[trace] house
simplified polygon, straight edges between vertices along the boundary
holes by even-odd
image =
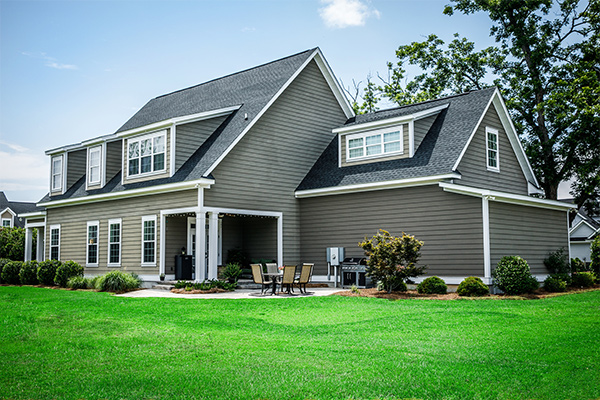
[[[4,192],[0,191],[0,227],[12,227],[25,228],[25,221],[22,216],[18,215],[37,211],[36,203],[26,202],[9,201]]]
[[[570,232],[570,256],[573,258],[578,258],[587,263],[591,263],[591,251],[590,247],[592,242],[600,233],[600,218],[597,216],[591,215],[582,207],[577,212],[571,223]]]
[[[28,218],[30,228],[44,230],[46,258],[73,260],[85,266],[86,275],[96,275],[115,269],[137,272],[144,280],[157,280],[161,272],[174,279],[175,257],[183,252],[193,256],[196,280],[213,279],[231,250],[242,249],[253,259],[274,259],[279,264],[315,263],[315,279],[327,279],[326,247],[345,247],[347,256],[363,255],[356,243],[382,228],[399,235],[403,230],[425,241],[421,260],[429,266],[429,272],[456,284],[469,274],[479,276],[489,283],[493,266],[504,255],[519,254],[528,260],[535,274],[546,275],[542,260],[549,252],[568,245],[568,204],[531,197],[541,192],[497,89],[491,88],[356,117],[321,52],[318,48],[152,99],[114,133],[46,151],[51,160],[50,191],[39,204],[46,212]]]

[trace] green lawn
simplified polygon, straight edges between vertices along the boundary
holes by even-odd
[[[380,299],[332,297],[309,298],[228,300],[140,299],[114,297],[106,293],[80,292],[24,287],[0,287],[0,398],[31,399],[144,399],[236,398],[259,399],[340,399],[411,398],[434,399],[587,399],[600,397],[600,291],[536,300],[464,300],[454,301],[412,300],[389,301]]]

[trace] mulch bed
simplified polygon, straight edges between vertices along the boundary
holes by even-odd
[[[215,287],[208,290],[201,290],[197,289],[187,290],[185,288],[177,289],[174,288],[170,290],[172,293],[181,294],[205,294],[220,293],[224,293],[229,292],[228,290],[217,288]]]
[[[339,292],[332,294],[347,297],[366,297],[386,299],[390,300],[409,299],[421,299],[444,300],[470,299],[470,297],[461,297],[456,292],[448,293],[444,295],[436,294],[420,294],[415,290],[409,290],[405,292],[396,292],[388,293],[384,291],[379,291],[374,287],[369,289],[358,289],[358,293],[353,293],[351,290]],[[531,300],[559,296],[569,294],[600,290],[600,285],[595,285],[594,287],[585,289],[570,288],[568,291],[560,293],[551,293],[547,292],[542,289],[538,289],[534,293],[515,296],[511,296],[503,294],[490,294],[479,298],[512,299]]]

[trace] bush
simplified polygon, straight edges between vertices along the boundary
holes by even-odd
[[[489,294],[489,290],[488,286],[484,284],[482,280],[478,277],[471,276],[464,279],[459,285],[457,291],[458,295],[461,296],[476,297],[483,296]]]
[[[562,280],[564,283],[565,281],[566,287],[571,286],[572,282],[571,274],[552,274],[554,275],[550,275],[554,278]]]
[[[571,271],[572,273],[581,272],[585,272],[590,271],[590,269],[586,264],[585,262],[578,258],[571,258]]]
[[[4,265],[5,265],[10,262],[11,262],[11,260],[6,258],[0,258],[0,283],[3,283],[1,276]]]
[[[567,288],[567,285],[565,281],[553,275],[549,275],[544,281],[544,289],[548,292],[565,292]]]
[[[21,284],[26,285],[35,285],[38,283],[37,274],[38,263],[34,260],[23,263],[19,275],[20,280]]]
[[[67,283],[67,287],[74,290],[79,289],[87,289],[91,286],[90,285],[89,279],[85,278],[82,276],[75,276],[68,279]]]
[[[550,252],[547,258],[543,260],[544,264],[551,274],[558,274],[567,273],[567,274],[571,272],[569,263],[568,254],[565,250],[565,248],[561,248],[554,252]]]
[[[54,286],[54,281],[58,267],[61,265],[61,262],[57,260],[45,260],[47,261],[40,262],[38,268],[37,275],[38,281],[42,284],[50,286]]]
[[[139,288],[140,284],[139,278],[121,271],[116,270],[108,273],[98,278],[96,282],[96,288],[101,291],[118,292],[122,292],[134,289]]]
[[[64,263],[57,268],[54,280],[55,284],[61,287],[67,287],[67,283],[70,278],[77,276],[83,276],[84,268],[76,262],[69,260]]]
[[[423,294],[447,294],[447,286],[444,281],[440,278],[436,276],[432,276],[425,279],[420,283],[418,284],[417,289],[418,293]]]
[[[242,273],[242,270],[240,264],[236,263],[228,263],[223,270],[222,274],[224,279],[228,279],[231,283],[236,282]]]
[[[501,259],[496,268],[492,273],[492,277],[494,278],[494,285],[507,294],[512,295],[527,293],[531,293],[539,287],[539,284],[535,278],[531,275],[529,266],[525,260],[519,256],[506,256]]]
[[[420,256],[420,250],[424,243],[418,240],[413,236],[403,233],[402,237],[395,237],[385,230],[380,230],[373,238],[369,239],[365,238],[364,242],[358,243],[368,258],[366,271],[366,275],[372,278],[373,281],[380,282],[388,293],[396,289],[403,282],[412,277],[417,277],[425,273],[426,266],[417,266],[417,262]]]
[[[0,227],[0,258],[7,258],[14,261],[24,260],[25,229],[16,227],[11,228],[7,227]]]
[[[590,272],[580,272],[572,274],[572,287],[584,288],[593,287],[595,278],[594,273]]]
[[[3,282],[9,284],[13,284],[12,285],[20,283],[20,279],[19,275],[23,262],[21,261],[11,261],[4,265],[1,275]]]

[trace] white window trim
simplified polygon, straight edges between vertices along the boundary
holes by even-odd
[[[13,218],[2,218],[1,223],[2,224],[1,227],[8,227],[12,228],[13,226]],[[5,220],[6,221],[9,221],[9,225],[7,226],[4,225]]]
[[[86,267],[99,267],[99,251],[100,245],[99,247],[100,235],[100,226],[99,221],[88,221],[86,229]],[[96,226],[96,263],[89,263],[89,228],[92,226]]]
[[[54,247],[57,247],[58,253],[56,260],[60,260],[61,229],[61,225],[59,224],[57,225],[52,225],[50,226],[49,235],[49,250],[48,259],[52,259],[52,246],[53,248],[52,241],[52,231],[54,230],[58,230],[58,244]]]
[[[488,171],[496,172],[500,172],[499,151],[499,132],[496,128],[486,127],[485,132],[486,162],[486,166]],[[496,149],[489,149],[488,134],[491,133],[496,136]],[[490,166],[489,151],[496,151],[496,167]]]
[[[157,242],[157,218],[155,214],[151,216],[143,216],[141,226],[142,230],[141,231],[141,267],[155,267],[157,264],[156,260]],[[153,221],[154,223],[154,262],[144,262],[144,242],[145,244],[144,235],[144,223],[147,221]]]
[[[103,154],[104,152],[103,145],[100,145],[88,148],[87,161],[87,178],[88,176],[87,182],[88,186],[97,186],[103,184],[102,180],[103,174]],[[91,156],[93,152],[98,152],[98,181],[92,181],[91,178],[92,175],[91,172],[92,167],[91,162]]]
[[[122,234],[122,218],[112,219],[108,220],[108,231],[107,242],[108,246],[107,261],[107,267],[120,267],[122,262],[122,243],[123,239]],[[119,263],[114,263],[110,262],[111,251],[110,247],[112,243],[110,240],[111,225],[118,224],[119,226]]]
[[[50,188],[52,192],[62,192],[64,184],[65,158],[63,154],[51,157]],[[60,160],[60,173],[56,173],[54,166],[54,161],[58,159]],[[61,185],[57,187],[54,186],[54,176],[60,175],[59,183]]]
[[[346,144],[346,153],[345,155],[346,163],[351,163],[356,161],[360,161],[387,157],[404,154],[404,128],[402,124],[390,127],[353,134],[345,136]],[[350,158],[350,153],[349,142],[354,139],[363,138],[363,148],[366,149],[366,136],[381,135],[382,137],[382,153],[374,155],[366,155],[366,150],[364,155],[361,157],[356,157]],[[385,153],[384,150],[383,136],[387,133],[399,131],[400,133],[400,151],[389,152]]]
[[[168,164],[167,156],[168,152],[167,150],[169,145],[167,142],[167,130],[162,130],[141,136],[128,138],[126,143],[124,144],[125,172],[126,179],[134,179],[166,173],[168,170],[167,162]],[[141,154],[141,142],[144,140],[151,139],[153,143],[155,137],[164,136],[164,165],[163,169],[144,173],[140,173],[132,175],[129,174],[129,147],[131,143],[136,142],[140,143],[139,150]],[[153,169],[154,166],[154,153],[152,153],[152,158],[151,163]],[[141,172],[141,155],[139,156],[139,169]]]

